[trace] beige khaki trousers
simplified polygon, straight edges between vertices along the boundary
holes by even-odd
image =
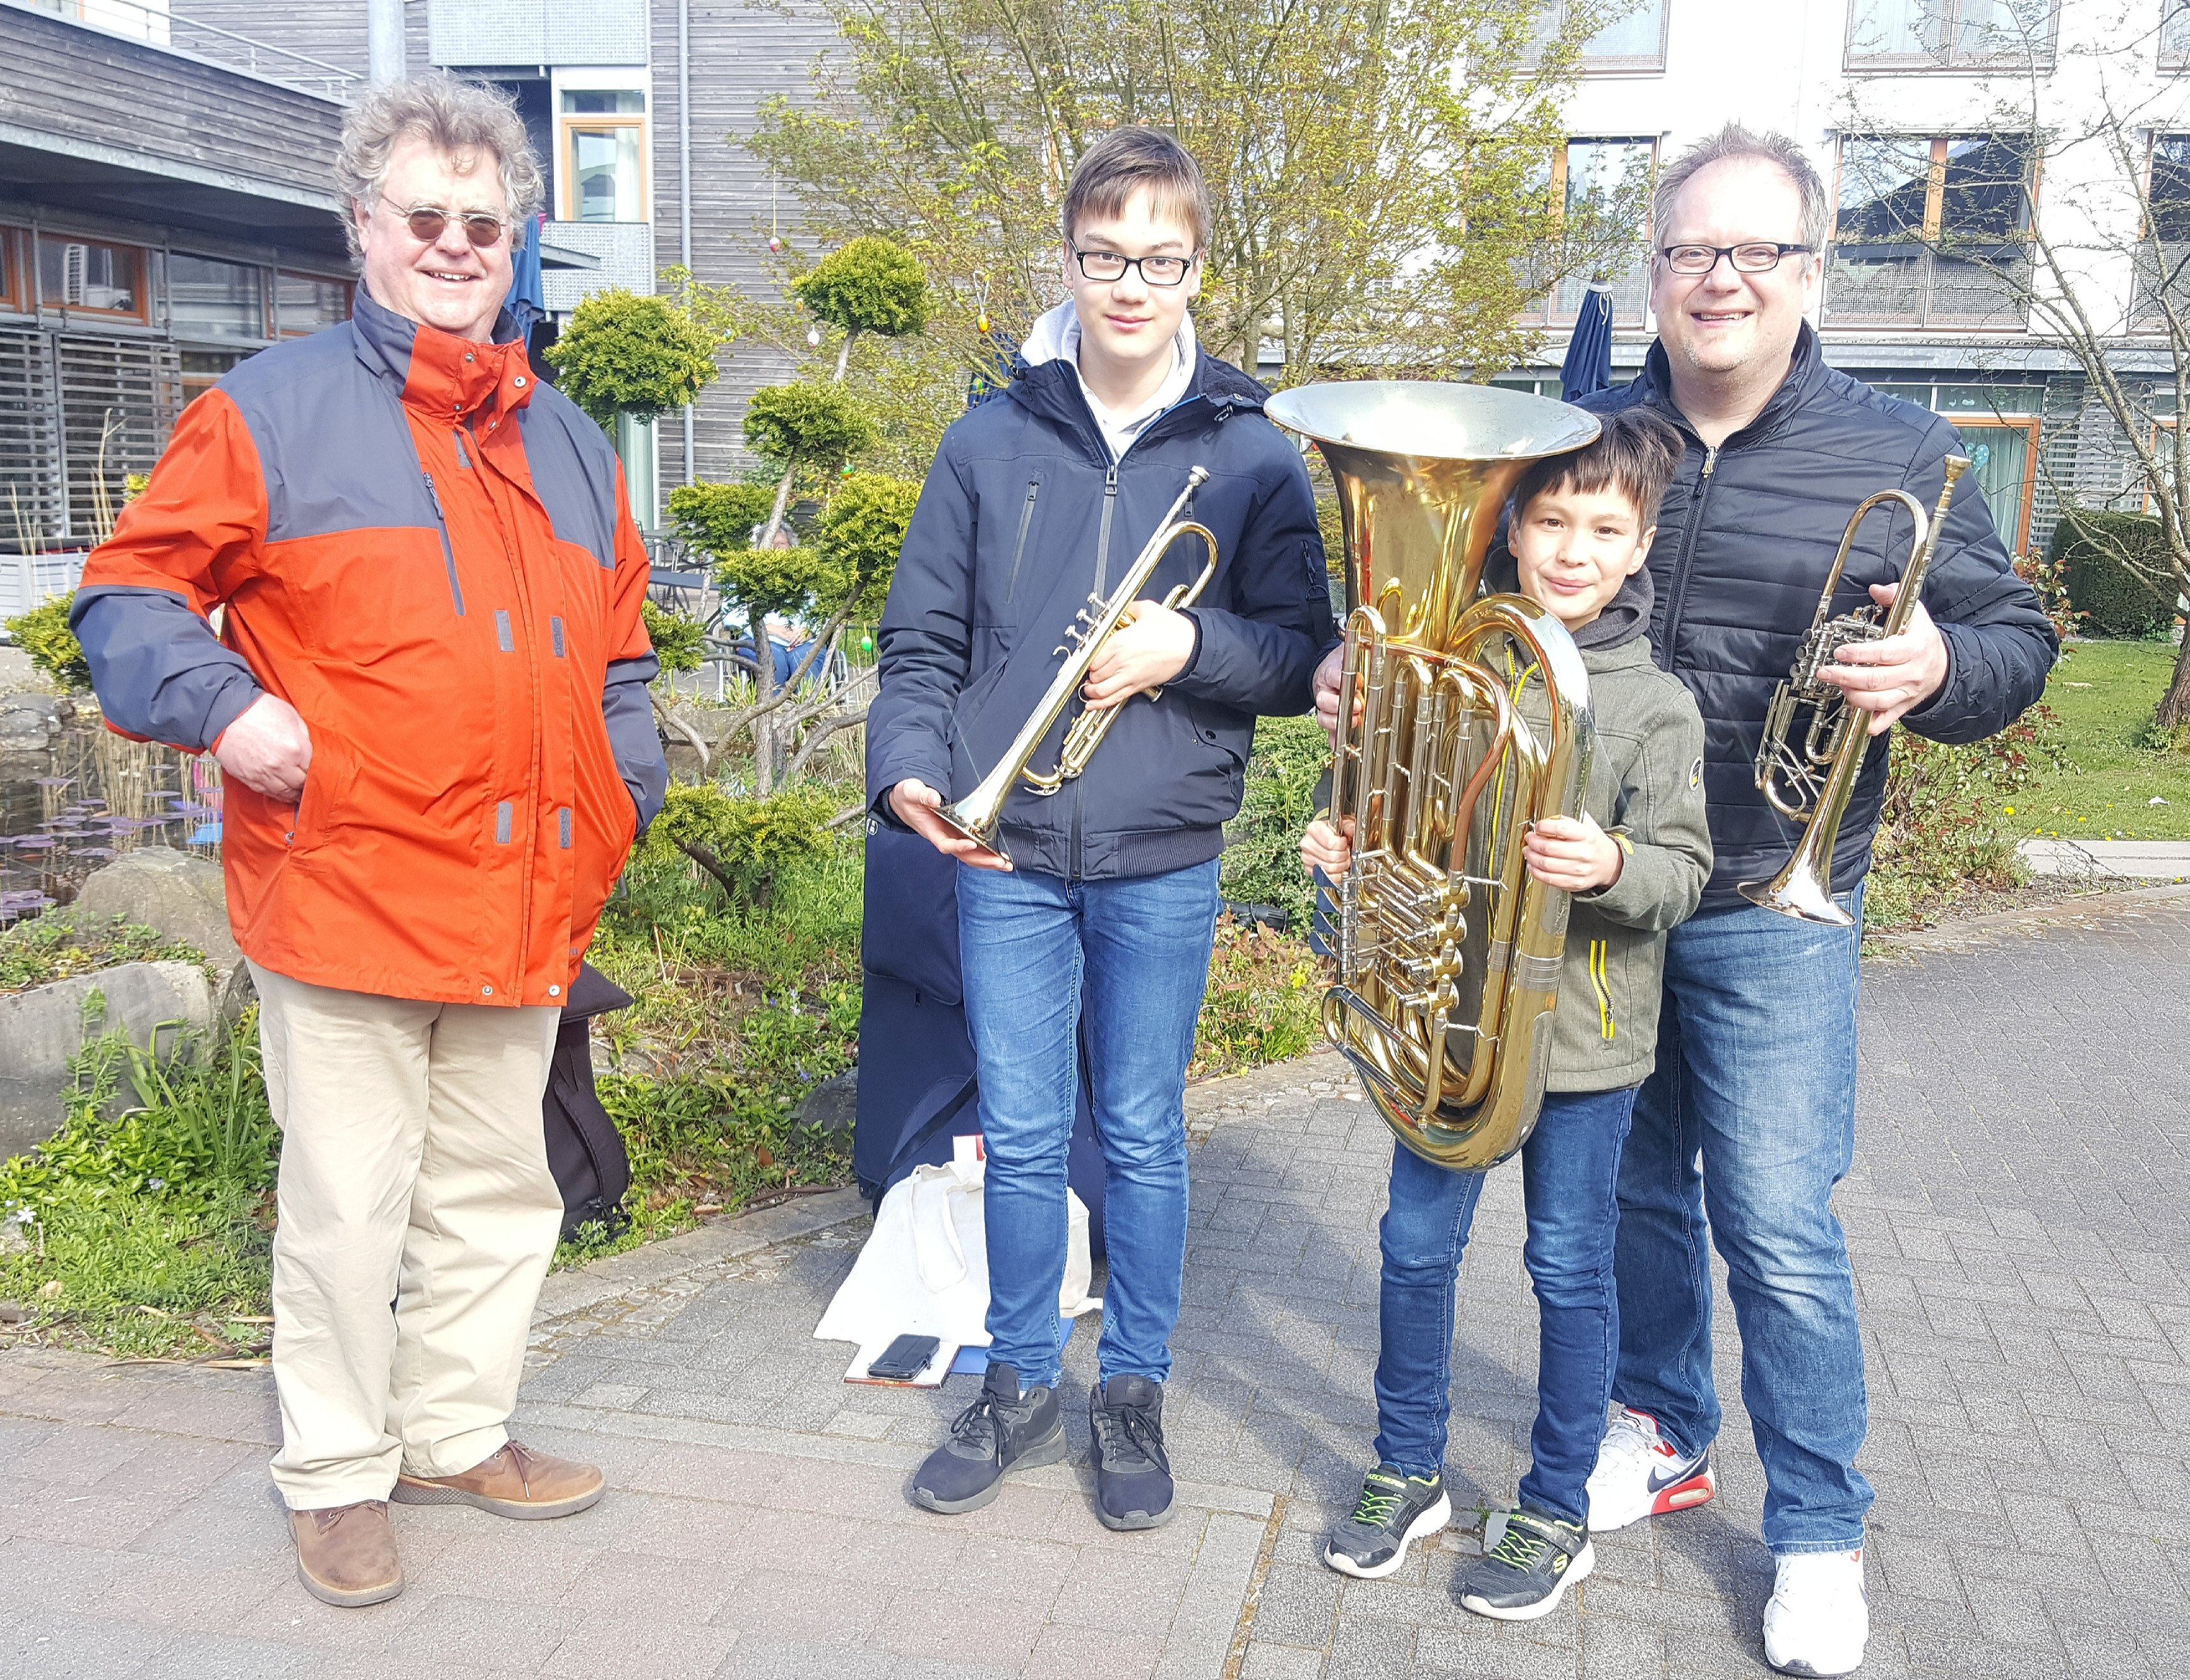
[[[558,1239],[563,1204],[546,1158],[542,1103],[560,1013],[553,1007],[501,1007],[418,1002],[313,985],[253,965],[265,1076],[274,1117],[283,1131],[272,1266],[273,1366],[284,1433],[272,1477],[291,1509],[316,1509],[387,1497],[400,1469],[430,1477],[459,1473],[499,1450],[517,1397],[531,1314]]]

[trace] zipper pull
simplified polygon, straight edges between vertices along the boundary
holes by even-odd
[[[1717,446],[1709,446],[1706,451],[1701,470],[1701,479],[1708,480],[1711,475],[1718,452]]]
[[[462,428],[452,428],[452,438],[455,446],[457,460],[459,468],[468,469],[471,464],[466,448]]]
[[[1115,497],[1117,491],[1118,476],[1118,466],[1114,463],[1109,468],[1106,474],[1105,491],[1106,497]]]
[[[445,514],[431,473],[423,473],[422,476],[437,518],[445,526],[446,523]]]

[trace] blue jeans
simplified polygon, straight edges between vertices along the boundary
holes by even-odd
[[[1617,1266],[1622,1332],[1616,1398],[1656,1419],[1662,1435],[1685,1455],[1700,1451],[1716,1438],[1722,1417],[1712,1377],[1712,1284],[1707,1235],[1724,1257],[1743,1347],[1743,1394],[1767,1479],[1762,1535],[1774,1554],[1834,1551],[1859,1547],[1873,1491],[1852,1463],[1868,1427],[1863,1355],[1844,1234],[1828,1199],[1851,1164],[1854,1132],[1858,928],[1830,928],[1748,906],[1699,916],[1669,935],[1656,1070],[1640,1089],[1619,1189],[1621,1210]],[[1837,901],[1860,917],[1861,888]]]
[[[979,1060],[979,1106],[986,1155],[984,1208],[990,1296],[987,1320],[992,1359],[1013,1365],[1023,1386],[1054,1386],[1061,1377],[1058,1304],[1068,1240],[1067,1155],[1075,1111],[1083,990],[1094,1129],[1104,1157],[1109,1274],[1098,1357],[1101,1378],[1134,1373],[1161,1382],[1170,1373],[1169,1337],[1179,1312],[1189,1206],[1183,1088],[1208,972],[1218,899],[1218,863],[1215,860],[1155,877],[1075,882],[1034,872],[959,870],[957,895],[965,1007]]]
[[[1586,1484],[1602,1440],[1620,1336],[1613,1267],[1619,1212],[1614,1190],[1635,1087],[1602,1092],[1549,1094],[1521,1156],[1527,1214],[1524,1258],[1540,1306],[1539,1409],[1531,1437],[1532,1466],[1518,1490],[1521,1503],[1575,1524],[1586,1523]],[[1376,1449],[1380,1461],[1424,1479],[1439,1473],[1446,1444],[1456,1276],[1484,1174],[1449,1172],[1395,1144],[1387,1209],[1381,1226],[1380,1354],[1375,1379],[1380,1426]]]

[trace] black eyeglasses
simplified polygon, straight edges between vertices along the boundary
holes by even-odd
[[[471,211],[451,214],[439,207],[423,205],[394,213],[404,221],[413,237],[429,246],[440,240],[450,219],[459,221],[474,247],[489,247],[501,241],[507,225],[502,219],[485,211]]]
[[[1736,272],[1759,273],[1773,270],[1787,255],[1812,253],[1813,247],[1807,244],[1750,241],[1724,247],[1699,245],[1674,245],[1662,247],[1660,253],[1672,273],[1693,276],[1709,275],[1722,258],[1728,258]]]
[[[1084,278],[1105,284],[1121,280],[1129,268],[1138,269],[1145,285],[1169,289],[1183,282],[1195,258],[1159,254],[1132,259],[1114,251],[1082,250],[1074,247],[1072,253]]]

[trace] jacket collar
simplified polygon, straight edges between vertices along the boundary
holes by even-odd
[[[1788,374],[1758,416],[1745,428],[1728,437],[1723,448],[1743,446],[1770,435],[1784,427],[1807,398],[1825,366],[1817,334],[1806,319],[1800,327]],[[1674,402],[1667,356],[1661,338],[1653,342],[1638,382],[1644,386],[1647,399],[1691,435],[1694,429]]]
[[[1107,464],[1109,457],[1084,394],[1075,365],[1056,359],[1030,366],[1023,358],[1014,358],[1006,395],[1034,415],[1047,419],[1082,439],[1095,458]],[[1174,434],[1199,419],[1223,420],[1236,412],[1260,412],[1269,394],[1262,385],[1196,347],[1197,361],[1185,395],[1170,409],[1150,423],[1135,442]]]
[[[530,401],[537,383],[513,319],[506,310],[498,316],[491,343],[464,339],[398,314],[377,304],[360,284],[356,292],[351,322],[360,361],[394,389],[404,404],[438,420],[467,417],[491,406],[507,413],[521,409]]]

